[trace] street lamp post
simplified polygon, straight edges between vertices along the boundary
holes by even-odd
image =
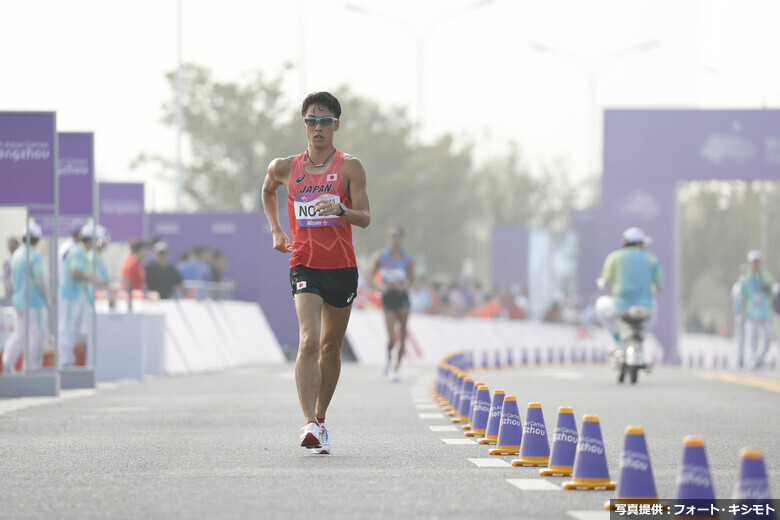
[[[608,55],[592,66],[585,59],[578,55],[565,50],[557,49],[538,42],[532,42],[529,47],[536,51],[555,55],[566,59],[575,63],[582,68],[587,77],[588,85],[588,123],[589,127],[588,138],[588,144],[589,174],[594,175],[599,173],[599,160],[601,153],[597,151],[596,138],[598,131],[597,107],[598,103],[598,80],[600,75],[612,64],[617,60],[628,55],[651,50],[658,46],[658,40],[650,40],[619,50]]]
[[[403,26],[415,40],[415,120],[417,128],[416,132],[419,137],[424,121],[424,99],[425,93],[424,88],[425,80],[424,76],[425,72],[424,62],[425,56],[425,42],[435,27],[449,20],[467,12],[484,7],[495,0],[477,0],[461,7],[444,13],[438,16],[419,29],[408,20],[383,11],[372,9],[349,3],[345,4],[345,8],[359,14],[384,19]]]
[[[182,93],[182,0],[178,0],[177,5],[177,60],[176,83],[176,126],[177,130],[176,147],[176,193],[175,202],[177,211],[182,211],[183,174],[182,157],[182,142],[183,122]]]

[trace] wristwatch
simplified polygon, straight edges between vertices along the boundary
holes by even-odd
[[[336,216],[340,216],[339,217],[343,216],[346,212],[346,207],[343,203],[339,203],[340,211]]]

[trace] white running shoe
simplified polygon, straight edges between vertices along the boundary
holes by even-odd
[[[331,454],[332,447],[329,441],[329,436],[328,431],[324,423],[321,423],[320,426],[321,430],[320,431],[321,446],[319,448],[315,448],[314,451],[315,454]]]
[[[303,432],[301,435],[301,446],[310,449],[321,448],[321,428],[319,424],[312,422],[308,423],[302,428]]]
[[[400,376],[398,371],[396,370],[394,370],[391,375],[391,381],[395,383],[400,381]]]

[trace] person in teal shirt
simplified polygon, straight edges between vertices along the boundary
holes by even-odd
[[[16,321],[14,331],[5,344],[2,354],[3,373],[14,373],[17,360],[25,349],[26,340],[29,336],[28,358],[26,361],[27,369],[34,370],[41,369],[42,365],[45,341],[48,336],[48,303],[44,278],[42,259],[35,249],[42,234],[41,227],[32,221],[25,230],[22,244],[14,253],[11,259],[11,270],[13,285],[12,303],[16,312]],[[29,281],[29,306],[28,303],[28,279]]]
[[[634,306],[641,306],[647,308],[651,319],[655,312],[654,292],[660,289],[663,278],[663,271],[656,256],[646,251],[645,246],[653,241],[638,227],[632,227],[625,230],[622,236],[624,247],[609,254],[605,260],[601,277],[597,282],[600,289],[604,289],[609,285],[612,289],[612,296],[601,296],[595,303],[596,313],[601,322],[613,336],[619,345],[620,342],[618,321]]]
[[[757,369],[763,365],[764,359],[771,345],[772,335],[771,306],[773,279],[770,273],[761,267],[762,253],[757,250],[753,250],[748,253],[747,259],[749,265],[739,278],[742,318],[746,325],[746,331],[750,336],[750,347],[748,367]],[[744,367],[744,343],[741,343],[738,354],[740,367]],[[763,336],[764,349],[758,352],[758,341],[759,331]]]
[[[91,248],[95,232],[93,224],[87,224],[82,229],[80,243],[69,250],[63,262],[63,278],[59,288],[58,323],[59,368],[72,366],[74,359],[74,354],[73,350],[79,338],[84,305],[87,298],[87,283],[92,280],[88,272],[87,253]]]

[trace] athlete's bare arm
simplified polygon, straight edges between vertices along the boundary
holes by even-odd
[[[266,176],[263,183],[262,194],[262,200],[263,208],[271,229],[273,240],[273,248],[284,253],[288,253],[292,252],[290,240],[286,233],[283,230],[279,219],[277,189],[283,185],[287,187],[294,157],[292,157],[274,159],[269,165]]]
[[[381,282],[377,282],[377,274],[379,271],[379,260],[381,256],[382,252],[381,250],[375,253],[372,260],[372,272],[369,281],[370,286],[375,289],[381,290]]]
[[[352,204],[352,209],[348,209],[346,213],[343,217],[351,224],[364,228],[368,227],[371,219],[369,201],[366,185],[366,175],[364,167],[359,159],[351,155],[345,154],[343,161],[342,174],[346,184],[345,188]]]

